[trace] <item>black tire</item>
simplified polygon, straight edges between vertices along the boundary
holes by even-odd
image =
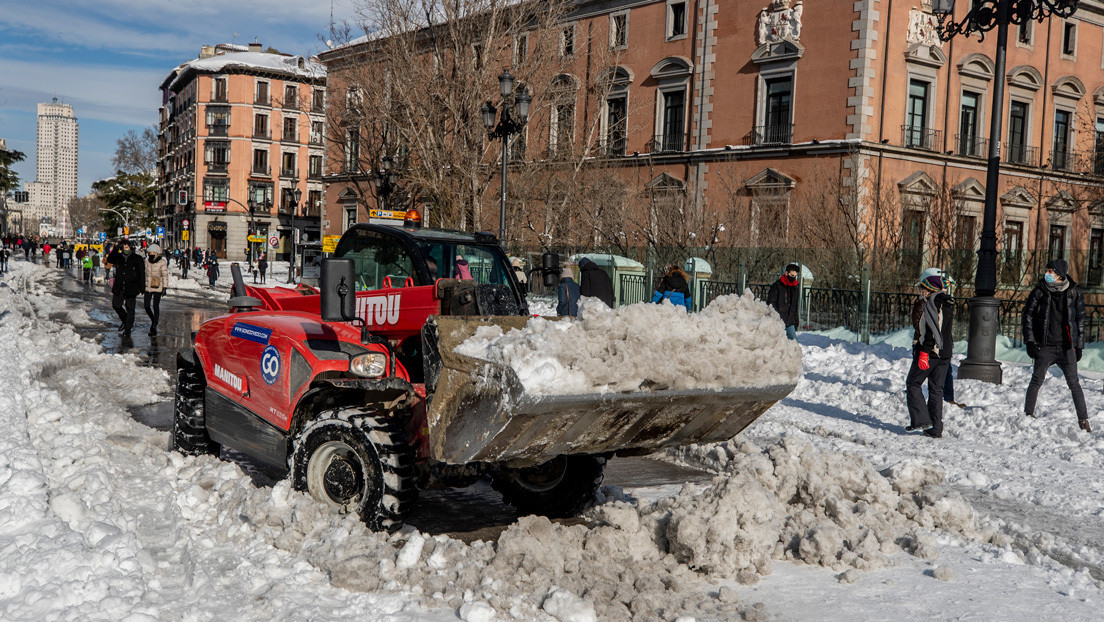
[[[201,368],[185,363],[178,363],[177,381],[171,442],[171,449],[186,455],[219,455],[220,445],[210,438],[205,425],[204,395],[205,383]]]
[[[518,469],[502,467],[492,480],[492,486],[502,494],[504,501],[515,507],[522,515],[535,514],[556,518],[575,516],[593,506],[603,478],[606,459],[600,456],[584,455],[562,455],[540,465]]]
[[[339,512],[356,512],[372,530],[394,532],[401,526],[406,511],[415,499],[413,453],[405,441],[405,435],[393,419],[365,407],[343,407],[324,411],[314,420],[306,424],[295,438],[290,467],[293,488],[308,493],[315,499]]]

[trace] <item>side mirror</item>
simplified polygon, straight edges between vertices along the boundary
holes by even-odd
[[[335,322],[351,321],[355,318],[355,280],[354,261],[350,259],[326,259],[321,262],[320,303],[322,321]]]
[[[543,283],[545,287],[554,287],[558,284],[561,270],[560,267],[559,255],[556,253],[544,253],[542,256],[542,265]]]

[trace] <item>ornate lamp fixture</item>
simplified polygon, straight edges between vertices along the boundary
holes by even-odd
[[[971,7],[962,19],[955,21],[953,17],[956,0],[931,0],[931,12],[939,18],[939,34],[942,40],[948,41],[957,34],[968,36],[976,32],[984,39],[984,33],[998,26],[1001,22],[1019,24],[1032,20],[1041,21],[1051,14],[1066,19],[1078,9],[1079,0],[973,0]]]

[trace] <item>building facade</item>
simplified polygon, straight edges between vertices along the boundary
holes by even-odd
[[[267,251],[269,257],[288,258],[298,229],[300,244],[319,240],[319,218],[323,197],[322,175],[326,69],[314,59],[262,51],[260,44],[204,46],[199,57],[174,69],[162,83],[157,208],[169,247],[212,249],[222,258],[241,260]],[[301,192],[297,205],[294,192]]]
[[[37,104],[36,179],[25,183],[25,189],[30,198],[24,214],[24,230],[40,235],[69,237],[73,234],[69,224],[68,204],[71,199],[77,196],[78,175],[79,126],[72,106],[59,102],[56,97],[51,102]]]
[[[584,231],[594,245],[657,245],[666,219],[673,244],[776,247],[857,245],[910,260],[892,268],[918,273],[925,265],[959,263],[957,276],[972,280],[973,254],[979,243],[989,141],[999,142],[1002,161],[997,222],[1003,284],[1016,285],[1030,278],[1029,256],[1070,259],[1074,277],[1092,287],[1104,286],[1104,2],[1083,0],[1075,16],[1013,26],[1009,38],[1001,136],[989,136],[997,37],[938,39],[929,0],[804,0],[719,3],[714,0],[611,1],[579,3],[560,23],[562,73],[545,84],[528,85],[537,94],[516,166],[548,165],[567,144],[584,169],[603,174],[617,190],[617,222],[602,229],[585,213],[564,215],[564,205],[589,201],[587,195],[566,202],[534,193],[509,199],[510,244],[544,245],[567,232]],[[347,222],[353,199],[346,181],[335,174],[324,216],[334,234]],[[474,228],[497,231],[497,193],[489,192]],[[493,69],[523,74],[525,37],[515,35],[514,55]],[[348,49],[324,53],[321,59],[348,62]],[[487,143],[487,165],[492,172],[498,145]],[[359,204],[358,219],[365,219],[369,205]],[[334,90],[343,81],[332,71]],[[343,158],[339,145],[330,162]]]

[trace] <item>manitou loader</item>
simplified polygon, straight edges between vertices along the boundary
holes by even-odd
[[[564,395],[529,395],[512,368],[457,354],[452,350],[485,324],[520,329],[530,318],[525,292],[495,237],[485,234],[423,228],[413,211],[401,227],[357,223],[342,235],[332,259],[323,260],[320,288],[246,288],[236,268],[229,313],[205,322],[194,335],[194,346],[179,353],[172,447],[183,454],[218,454],[222,445],[287,470],[294,487],[339,512],[357,512],[372,529],[397,530],[419,488],[469,485],[484,475],[519,512],[559,516],[575,515],[593,504],[609,456],[642,455],[670,447],[729,440],[794,388],[792,383],[773,387]],[[545,256],[545,282],[557,282],[556,259]]]

